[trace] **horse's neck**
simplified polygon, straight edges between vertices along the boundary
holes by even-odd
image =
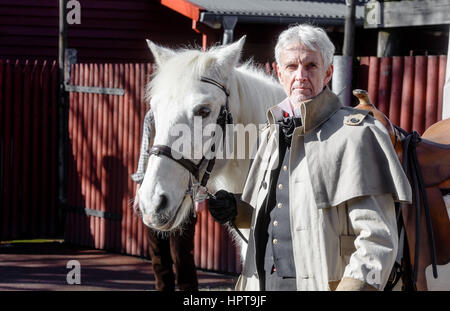
[[[232,105],[236,114],[236,119],[235,123],[239,123],[245,125],[253,123],[254,124],[264,124],[266,121],[266,114],[268,109],[280,102],[286,96],[280,84],[270,77],[256,71],[247,65],[244,65],[239,68],[236,68],[233,73],[233,78],[230,84],[231,93],[230,93]]]
[[[280,102],[285,96],[284,92],[280,84],[274,80],[269,78],[260,76],[258,73],[244,67],[243,68],[235,69],[230,79],[229,89],[230,93],[230,106],[233,116],[234,124],[240,124],[245,127],[253,123],[259,130],[259,126],[266,123],[266,114],[268,109],[272,106]],[[246,179],[250,163],[250,159],[234,159],[226,159],[217,161],[218,166],[211,178],[210,187],[215,190],[224,189],[236,193],[241,193]],[[246,146],[246,150],[251,150],[257,146]]]

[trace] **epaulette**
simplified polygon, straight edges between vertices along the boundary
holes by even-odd
[[[371,112],[367,110],[356,109],[352,109],[353,111],[352,110],[353,113],[349,115],[344,118],[344,124],[347,125],[352,126],[356,126],[360,125],[367,116],[367,115],[371,115],[373,116],[372,112]]]

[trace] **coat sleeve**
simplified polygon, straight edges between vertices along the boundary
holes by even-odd
[[[354,243],[356,249],[352,254],[348,264],[345,268],[343,277],[336,290],[368,290],[372,289],[383,290],[387,282],[396,258],[398,249],[398,238],[394,204],[393,198],[391,194],[382,194],[355,198],[347,201],[348,215],[349,223],[356,236]]]
[[[154,117],[151,108],[146,114],[144,118],[142,137],[141,143],[140,154],[138,162],[138,167],[136,172],[131,175],[131,179],[140,185],[143,181],[148,161],[150,155],[149,150],[150,150],[151,142],[154,137]]]

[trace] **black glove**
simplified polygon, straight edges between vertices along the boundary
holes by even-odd
[[[211,197],[208,200],[208,208],[210,213],[214,220],[220,223],[220,224],[224,224],[231,220],[235,219],[237,215],[237,211],[236,202],[235,198],[233,194],[224,190],[219,190],[214,194],[215,198]]]

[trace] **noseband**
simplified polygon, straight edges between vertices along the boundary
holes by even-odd
[[[183,158],[182,155],[175,151],[171,147],[164,145],[154,145],[150,151],[151,155],[161,156],[162,155],[170,159],[179,164],[189,171],[194,180],[193,183],[191,178],[189,188],[186,193],[190,195],[193,200],[200,201],[206,198],[208,194],[210,195],[206,189],[206,185],[210,176],[215,163],[215,156],[209,160],[204,175],[202,176],[201,183],[199,177],[200,167],[203,163],[205,159],[204,155],[198,164],[196,164],[191,160]],[[205,77],[201,77],[200,81],[214,85],[221,89],[225,93],[226,97],[225,105],[221,106],[219,115],[216,123],[221,127],[224,139],[225,137],[226,124],[232,124],[232,117],[228,103],[229,93],[223,85],[212,79]],[[214,153],[215,150],[215,145],[213,143],[211,149]],[[198,194],[202,194],[199,197]]]

